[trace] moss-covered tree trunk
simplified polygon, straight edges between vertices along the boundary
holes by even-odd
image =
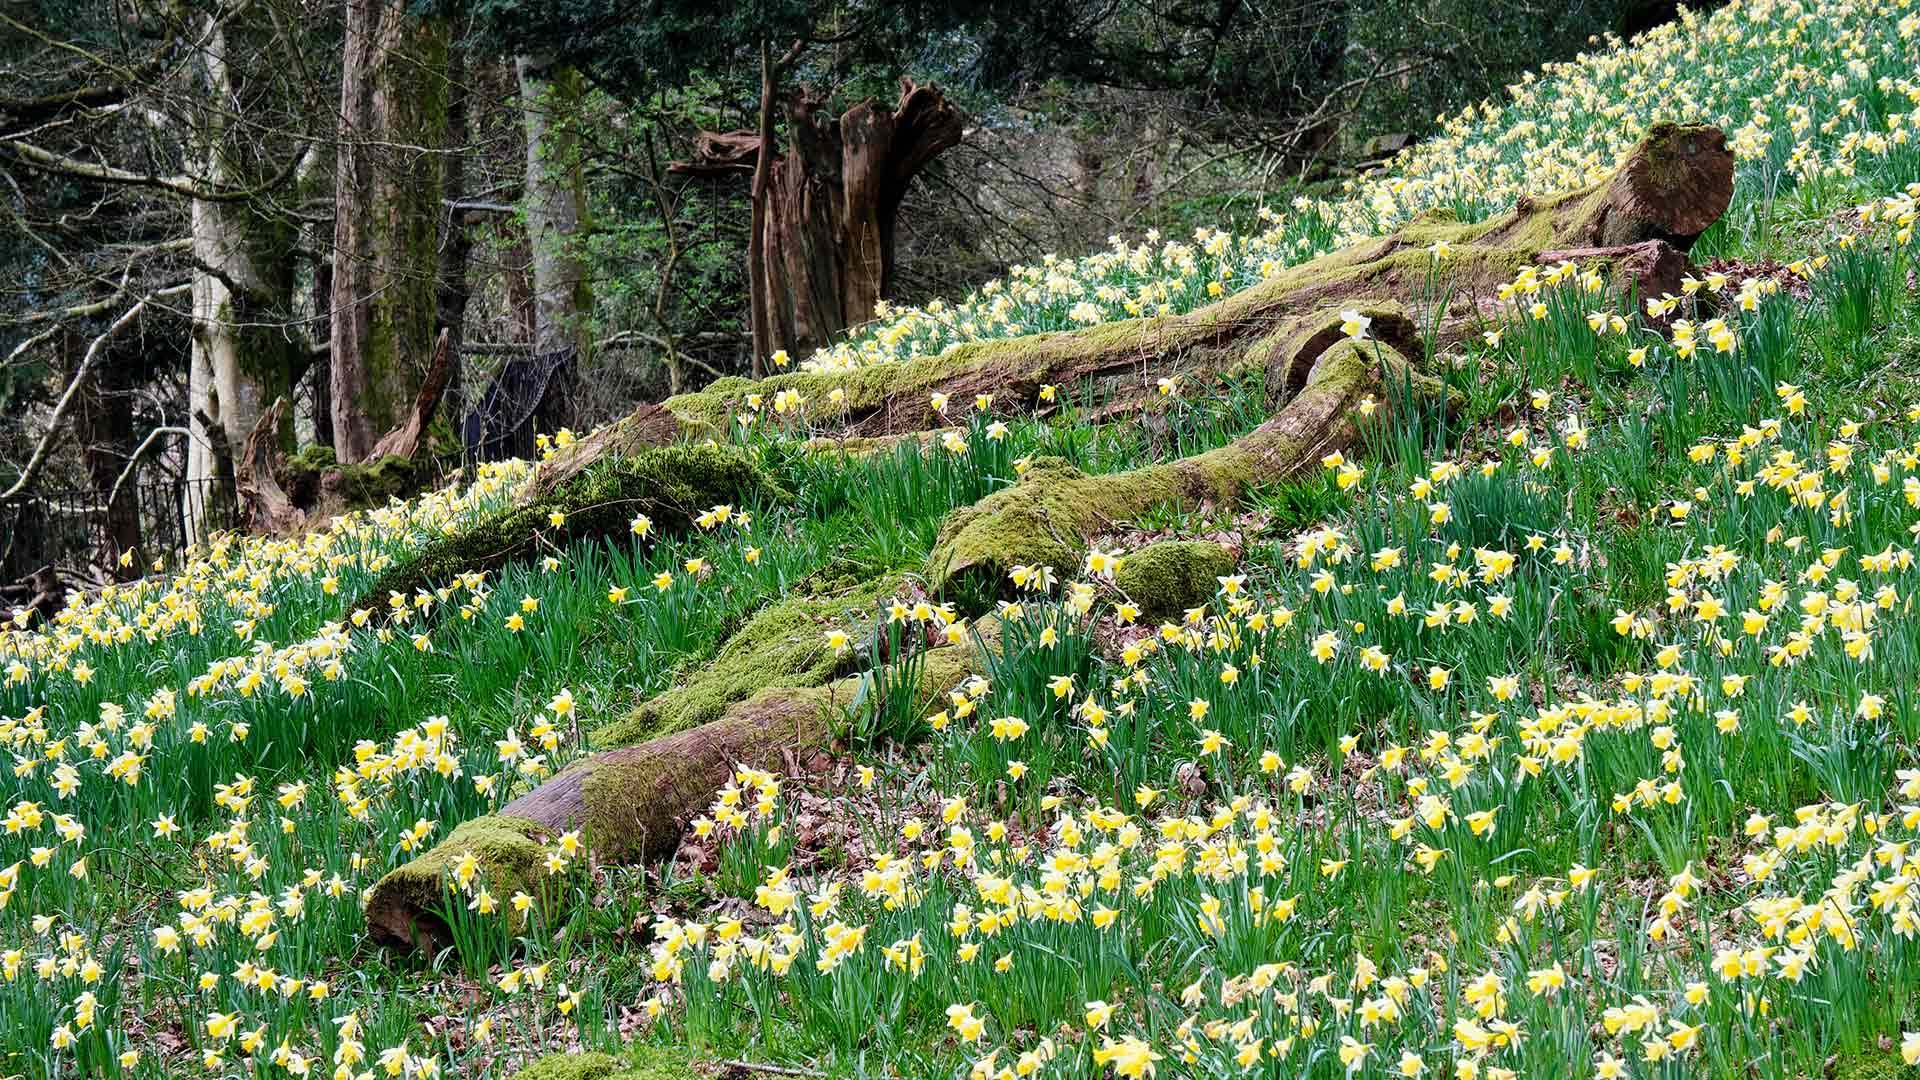
[[[343,464],[366,460],[380,434],[393,427],[426,376],[435,337],[436,287],[444,182],[440,159],[447,127],[446,30],[433,21],[414,18],[396,0],[347,0],[337,163],[332,303],[331,399],[335,452]]]
[[[1188,314],[1116,321],[1093,328],[963,345],[942,356],[873,366],[849,372],[795,373],[760,381],[720,380],[703,391],[645,405],[545,464],[535,488],[552,487],[597,457],[683,439],[722,436],[753,394],[769,401],[779,390],[795,390],[810,404],[810,421],[822,431],[861,438],[925,430],[947,422],[930,404],[935,390],[962,404],[988,393],[1001,414],[1038,409],[1041,386],[1093,384],[1105,398],[1121,401],[1152,395],[1160,377],[1227,373],[1271,366],[1273,350],[1308,326],[1320,333],[1323,313],[1344,308],[1404,309],[1403,316],[1376,327],[1375,335],[1407,351],[1418,338],[1414,323],[1439,325],[1444,339],[1479,320],[1500,287],[1524,267],[1574,255],[1611,264],[1619,284],[1646,296],[1678,290],[1687,247],[1723,212],[1731,197],[1733,160],[1720,130],[1709,126],[1658,124],[1610,177],[1584,188],[1520,202],[1512,211],[1483,222],[1464,225],[1442,211],[1426,214],[1388,236],[1334,251]],[[1437,279],[1447,285],[1448,311],[1423,310]],[[826,404],[836,388],[844,394],[840,406]]]
[[[531,253],[535,311],[534,351],[547,352],[582,347],[592,298],[578,245],[586,222],[578,127],[585,82],[579,73],[546,57],[523,56],[516,59],[527,147],[524,205]]]

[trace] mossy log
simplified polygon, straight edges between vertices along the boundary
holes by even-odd
[[[725,639],[714,655],[667,690],[645,700],[629,712],[595,728],[589,738],[598,749],[631,746],[721,719],[728,708],[773,688],[822,687],[838,676],[849,659],[826,646],[825,631],[843,627],[854,635],[877,618],[880,604],[904,590],[905,580],[896,575],[834,588],[815,587],[809,594],[786,597],[761,609]]]
[[[698,515],[715,505],[787,498],[786,492],[741,451],[714,446],[661,447],[601,462],[540,499],[509,506],[451,534],[435,538],[382,571],[358,597],[354,606],[383,611],[392,593],[405,596],[446,583],[467,572],[486,572],[583,539],[626,536],[635,517],[648,516],[657,535],[671,535],[689,528]]]
[[[1302,388],[1279,412],[1250,433],[1218,449],[1172,462],[1111,475],[1089,475],[1057,459],[1037,461],[1020,481],[952,514],[944,521],[927,566],[928,581],[936,589],[960,588],[963,578],[996,589],[1014,565],[1049,565],[1068,572],[1077,571],[1091,536],[1158,506],[1236,505],[1251,489],[1317,464],[1322,455],[1351,446],[1359,433],[1355,407],[1370,394],[1394,398],[1390,388],[1404,384],[1413,367],[1405,354],[1384,342],[1343,339],[1312,360]]]
[[[668,857],[679,844],[687,819],[703,810],[740,765],[782,771],[790,759],[827,745],[840,711],[856,702],[869,676],[855,675],[799,685],[772,685],[726,706],[717,719],[633,745],[598,752],[574,763],[492,815],[468,821],[433,849],[388,873],[372,889],[365,904],[369,928],[376,941],[400,947],[437,948],[451,944],[451,936],[437,911],[448,902],[447,870],[467,851],[473,851],[488,881],[521,883],[525,857],[565,830],[579,829],[595,859],[612,863]],[[917,705],[925,710],[983,667],[980,651],[996,645],[990,627],[967,644],[930,648],[921,664]]]
[[[1218,592],[1217,578],[1232,574],[1237,564],[1235,557],[1219,544],[1202,540],[1168,540],[1147,545],[1126,555],[1114,579],[1116,587],[1140,608],[1140,617],[1151,623],[1175,618],[1187,610],[1204,604]]]
[[[1274,366],[1254,359],[1251,351],[1325,331],[1325,313],[1349,308],[1376,311],[1377,336],[1412,354],[1396,336],[1417,323],[1458,330],[1487,309],[1497,288],[1526,266],[1555,261],[1569,251],[1652,245],[1634,256],[1609,259],[1618,285],[1648,296],[1676,288],[1684,251],[1729,205],[1734,163],[1722,133],[1712,126],[1661,124],[1654,127],[1611,175],[1588,187],[1520,201],[1512,211],[1478,223],[1460,223],[1447,211],[1426,212],[1392,234],[1328,253],[1184,315],[1119,320],[1089,328],[960,345],[944,354],[838,372],[784,374],[756,382],[733,377],[637,410],[544,463],[529,490],[537,498],[598,458],[681,441],[723,437],[751,393],[769,399],[782,390],[796,391],[821,411],[836,388],[845,396],[831,417],[817,410],[811,419],[829,434],[863,437],[924,430],[947,422],[929,404],[935,390],[966,406],[979,394],[993,394],[996,414],[1035,410],[1041,385],[1092,385],[1101,396],[1114,400],[1152,395],[1158,379],[1177,374],[1229,374]],[[1438,299],[1433,282],[1447,285],[1448,311],[1423,309]],[[1384,313],[1401,309],[1411,320],[1402,324]]]

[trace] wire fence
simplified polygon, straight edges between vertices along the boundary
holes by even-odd
[[[0,583],[19,581],[41,568],[51,566],[64,579],[75,581],[106,580],[116,576],[122,556],[132,552],[127,577],[145,572],[160,560],[172,565],[197,540],[215,531],[239,527],[237,501],[230,484],[217,480],[166,479],[124,485],[110,508],[106,493],[90,489],[46,489],[27,492],[0,502]]]

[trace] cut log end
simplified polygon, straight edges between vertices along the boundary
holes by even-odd
[[[1604,203],[1594,216],[1591,244],[1604,247],[1632,245],[1651,240],[1664,240],[1683,252],[1725,212],[1733,194],[1734,160],[1723,131],[1708,125],[1663,123],[1653,126],[1621,165],[1603,190]]]

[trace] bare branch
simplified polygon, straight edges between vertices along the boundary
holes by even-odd
[[[133,452],[111,486],[104,508],[109,511],[116,503],[123,485],[132,474],[145,452],[163,436],[170,435],[178,435],[191,440],[195,438],[190,429],[176,426],[163,426],[154,428]]]
[[[17,495],[33,483],[44,466],[57,439],[67,412],[71,409],[93,368],[114,336],[137,319],[150,302],[183,294],[191,288],[191,283],[182,283],[148,293],[128,309],[90,344],[79,366],[49,419],[46,430],[16,481],[0,495],[0,501]]]

